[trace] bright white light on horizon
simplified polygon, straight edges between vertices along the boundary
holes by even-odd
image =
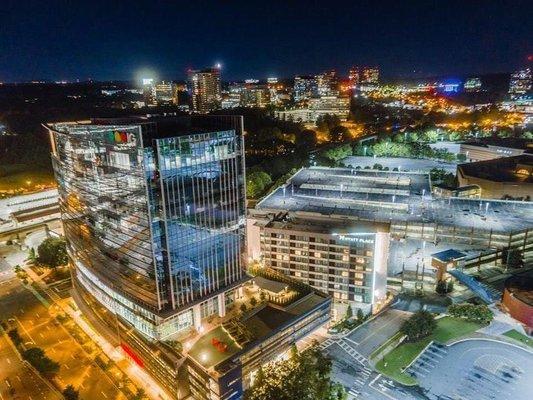
[[[157,81],[157,76],[156,72],[152,69],[148,68],[141,68],[136,72],[135,77],[135,81],[138,82],[144,86],[145,85],[150,85]]]

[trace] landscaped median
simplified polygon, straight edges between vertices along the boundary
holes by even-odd
[[[400,344],[384,356],[381,353],[385,352],[395,340],[399,341],[402,335],[400,333],[396,335],[378,349],[370,356],[371,360],[378,360],[375,366],[376,370],[402,384],[412,386],[417,384],[417,380],[404,371],[425,348],[432,341],[444,344],[453,339],[468,335],[485,326],[480,323],[466,321],[462,319],[447,316],[437,320],[437,326],[432,334],[416,342],[404,342]]]
[[[521,333],[513,329],[503,334],[506,336],[513,339],[518,341],[532,348],[533,348],[533,339],[532,339]]]

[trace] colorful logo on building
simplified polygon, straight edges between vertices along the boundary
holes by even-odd
[[[136,144],[136,137],[134,133],[117,131],[110,131],[106,134],[108,135],[108,139],[110,142],[119,143],[125,143]]]

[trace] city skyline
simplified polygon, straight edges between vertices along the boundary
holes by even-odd
[[[421,2],[410,3],[408,7],[385,2],[373,7],[343,2],[328,5],[293,2],[289,6],[277,3],[267,10],[257,2],[229,6],[212,4],[159,6],[142,2],[131,8],[100,2],[78,2],[75,8],[62,6],[59,1],[43,5],[33,1],[7,4],[2,31],[9,40],[0,45],[0,82],[41,80],[130,80],[149,70],[160,79],[177,79],[185,77],[187,70],[221,63],[224,79],[233,80],[269,76],[286,77],[302,74],[315,74],[333,67],[340,71],[346,71],[353,65],[379,66],[386,77],[422,77],[447,74],[458,75],[513,71],[526,64],[531,54],[531,35],[527,20],[531,6],[525,2],[503,2],[478,5],[453,2],[431,7]]]

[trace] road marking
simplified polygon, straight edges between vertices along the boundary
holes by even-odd
[[[23,330],[27,335],[30,339],[31,341],[35,343],[35,341],[30,334],[26,329],[24,326],[16,316],[14,316],[15,321],[20,325]]]
[[[343,339],[347,340],[357,346],[360,345],[358,344],[360,343],[356,342],[348,337],[344,337]]]
[[[109,398],[108,397],[102,390],[101,393],[105,398]]]

